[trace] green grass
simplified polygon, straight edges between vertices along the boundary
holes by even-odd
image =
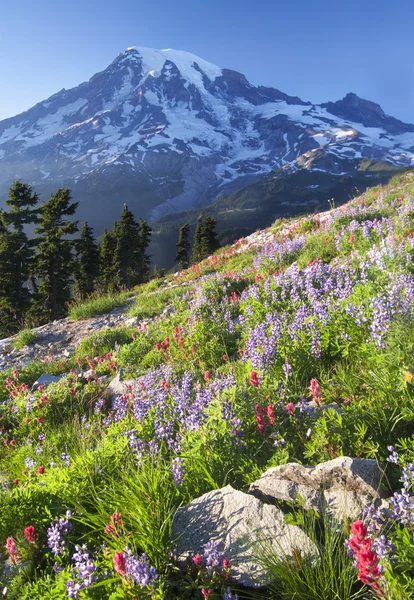
[[[135,331],[133,327],[120,327],[98,332],[82,340],[76,351],[77,356],[84,358],[88,355],[92,357],[103,355],[114,350],[118,346],[122,346],[133,342],[132,333]]]
[[[138,296],[130,310],[130,314],[139,318],[140,319],[150,318],[160,314],[165,307],[171,304],[176,296],[181,296],[188,290],[188,286],[180,286],[178,287],[161,289],[161,290],[149,293],[142,293]]]
[[[94,295],[84,301],[75,301],[71,306],[69,310],[69,317],[76,320],[91,318],[97,315],[108,313],[113,309],[117,307],[125,306],[133,293],[131,292],[122,292],[118,293],[112,293],[105,295]]]
[[[366,596],[367,590],[359,584],[356,570],[351,561],[344,546],[345,538],[343,527],[330,521],[327,515],[321,517],[314,511],[307,511],[301,510],[285,518],[289,523],[300,526],[307,534],[314,545],[316,556],[307,558],[302,557],[300,548],[295,549],[293,557],[287,556],[282,546],[276,549],[268,543],[264,542],[258,551],[258,562],[267,574],[270,581],[270,588],[278,600],[355,600]]]
[[[35,342],[38,336],[30,329],[22,329],[19,333],[13,343],[13,348],[17,349],[21,349],[25,346],[29,346]]]

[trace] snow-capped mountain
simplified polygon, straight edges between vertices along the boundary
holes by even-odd
[[[218,67],[188,52],[131,47],[119,55],[109,67],[75,88],[61,91],[22,114],[0,121],[0,191],[3,197],[9,184],[18,177],[33,184],[41,192],[48,193],[60,186],[70,186],[80,203],[79,216],[90,220],[98,230],[118,216],[121,202],[127,201],[139,216],[156,218],[166,213],[208,203],[224,192],[233,191],[279,167],[320,169],[339,175],[349,160],[365,158],[379,159],[402,165],[414,165],[414,127],[384,114],[380,106],[350,93],[341,101],[314,105],[271,88],[252,86],[242,74]]]

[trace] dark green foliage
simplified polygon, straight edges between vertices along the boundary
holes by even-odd
[[[216,225],[216,220],[207,215],[204,220],[204,215],[200,214],[198,218],[197,224],[194,237],[193,253],[191,259],[192,264],[202,261],[216,251],[220,246],[215,229]]]
[[[202,242],[204,226],[204,215],[200,214],[197,221],[194,238],[193,251],[191,259],[191,263],[199,263],[202,259]]]
[[[128,289],[137,283],[139,276],[139,268],[141,260],[140,230],[140,226],[135,220],[133,214],[128,208],[126,204],[124,204],[118,229],[115,235],[116,239],[116,243],[114,263],[116,269],[117,283],[118,288],[126,287]]]
[[[216,220],[211,218],[210,216],[207,216],[205,220],[203,229],[202,233],[201,250],[201,254],[203,260],[215,252],[220,246],[215,229],[216,225]]]
[[[69,221],[64,218],[75,214],[77,202],[71,202],[71,193],[69,189],[59,188],[40,208],[40,225],[35,231],[38,252],[35,258],[35,266],[34,271],[40,282],[35,301],[31,311],[32,318],[36,321],[44,321],[51,320],[65,316],[67,303],[70,299],[73,268],[74,264],[72,249],[74,242],[66,237],[76,233],[78,229],[77,222]]]
[[[0,214],[0,304],[1,332],[6,334],[16,332],[21,326],[30,302],[30,295],[27,285],[30,276],[34,253],[34,242],[29,240],[24,230],[25,225],[36,223],[38,219],[36,205],[38,201],[38,197],[29,185],[17,181],[9,188],[9,196],[5,203],[10,209]]]
[[[149,280],[150,276],[150,272],[151,258],[146,252],[151,240],[152,229],[145,220],[140,219],[140,257],[139,266],[138,279],[137,283],[143,283]]]
[[[115,221],[112,231],[105,228],[100,247],[100,279],[101,287],[106,291],[116,289],[116,270],[114,260],[116,245],[116,240],[118,225]]]
[[[80,239],[76,242],[77,258],[75,268],[75,294],[79,299],[84,299],[94,292],[96,281],[99,275],[99,251],[95,242],[92,228],[85,222],[82,227]]]
[[[189,265],[189,253],[191,245],[189,239],[190,224],[185,224],[180,228],[179,233],[179,237],[177,245],[177,253],[175,259],[181,269],[186,269]]]

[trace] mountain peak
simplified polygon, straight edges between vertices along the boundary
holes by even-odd
[[[118,56],[120,59],[138,55],[142,62],[144,76],[150,73],[159,73],[162,69],[167,61],[173,63],[180,72],[184,79],[196,84],[200,84],[200,70],[211,82],[222,75],[222,69],[216,65],[205,60],[190,52],[168,48],[166,49],[157,49],[139,46],[131,46]]]
[[[142,218],[156,218],[164,214],[207,204],[228,190],[234,190],[279,168],[315,168],[342,175],[354,170],[358,159],[381,159],[405,165],[414,163],[414,128],[384,114],[380,106],[350,93],[341,100],[323,105],[312,105],[273,88],[252,85],[241,73],[219,67],[189,52],[169,48],[159,49],[131,46],[118,55],[108,67],[77,87],[57,93],[22,114],[0,122],[0,197],[17,177],[24,178],[46,195],[62,185],[75,188],[81,206],[80,219],[91,221],[100,231],[112,221],[117,211],[115,197],[126,201]],[[107,211],[95,211],[94,198],[107,206]]]
[[[364,99],[360,97],[355,93],[349,92],[340,102],[348,105],[361,111],[371,112],[378,115],[385,116],[385,114],[380,105],[374,102]]]

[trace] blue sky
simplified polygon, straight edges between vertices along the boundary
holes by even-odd
[[[387,113],[414,124],[414,3],[410,0],[350,0],[344,1],[310,0],[155,0],[3,0],[0,7],[0,119],[19,113],[63,88],[73,87],[107,66],[119,52],[132,45],[188,50],[220,66],[242,71],[252,83],[276,87],[285,92],[316,103],[341,98],[349,91],[379,103]]]

